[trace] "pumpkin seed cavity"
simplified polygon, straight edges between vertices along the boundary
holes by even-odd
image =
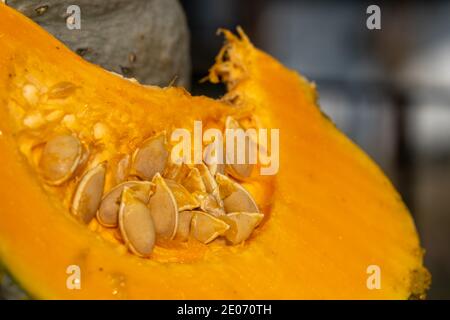
[[[187,165],[183,163],[173,163],[169,157],[169,151],[166,139],[166,133],[162,132],[145,140],[132,154],[119,154],[110,161],[111,178],[108,183],[109,191],[104,194],[107,167],[106,162],[102,162],[84,172],[78,179],[73,196],[70,211],[80,221],[87,225],[95,217],[101,226],[112,229],[114,238],[126,245],[131,252],[138,256],[149,257],[159,240],[166,241],[174,240],[184,242],[192,238],[205,244],[219,238],[234,246],[247,240],[264,217],[250,193],[230,176],[239,180],[248,177],[249,166],[244,170],[234,168],[223,170],[224,165],[206,164]],[[44,143],[36,161],[39,168],[39,172],[46,183],[53,186],[59,186],[75,178],[88,163],[94,159],[99,159],[96,150],[88,150],[76,135],[63,134],[52,137]],[[69,97],[77,89],[73,84],[63,82],[51,88],[49,92],[49,98],[60,99]],[[228,117],[226,128],[240,127],[236,120]]]

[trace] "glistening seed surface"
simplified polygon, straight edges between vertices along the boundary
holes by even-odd
[[[77,137],[70,135],[58,135],[46,142],[42,154],[39,164],[40,170],[43,177],[47,182],[48,184],[57,185],[61,184],[70,179],[72,175],[75,171],[80,161],[82,150],[81,144]]]
[[[106,164],[101,162],[100,164],[86,172],[81,179],[76,189],[72,205],[72,214],[85,224],[89,223],[95,215],[100,204],[105,182]]]
[[[144,203],[138,199],[139,196],[133,190],[126,186],[125,186],[122,193],[119,211],[119,223],[122,236],[126,244],[132,252],[139,256],[146,257],[150,255],[153,249],[155,242],[155,230],[153,221],[148,208],[145,203]]]

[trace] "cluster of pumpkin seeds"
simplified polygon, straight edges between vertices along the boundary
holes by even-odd
[[[208,166],[204,163],[192,165],[172,163],[170,157],[166,134],[162,132],[143,141],[125,163],[121,169],[126,173],[126,179],[104,194],[107,162],[102,162],[80,173],[71,204],[71,213],[86,225],[95,217],[101,225],[108,228],[117,228],[124,242],[131,252],[139,256],[148,257],[159,240],[187,241],[192,237],[205,244],[223,236],[228,243],[234,245],[246,241],[262,220],[264,216],[248,191],[236,181],[250,176],[254,165],[250,164],[229,165],[217,164]],[[53,186],[58,186],[74,178],[87,159],[88,151],[76,135],[57,135],[45,142],[39,161],[39,170],[46,183]],[[226,128],[235,128],[240,125],[237,121],[229,117],[226,122]]]

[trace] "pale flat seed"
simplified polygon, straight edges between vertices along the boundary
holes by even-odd
[[[233,212],[219,218],[227,223],[230,227],[225,234],[226,239],[234,245],[238,244],[248,239],[254,230],[259,224],[262,220],[264,216],[263,214],[259,213],[237,212]]]
[[[215,239],[219,236],[224,234],[229,229],[229,225],[225,222],[213,216],[208,214],[201,211],[193,211],[193,215],[191,223],[191,231],[193,236],[199,241],[205,244],[209,243]]]
[[[168,187],[169,187],[173,194],[177,203],[178,209],[180,211],[191,210],[199,207],[200,205],[199,201],[183,186],[180,184],[174,181],[169,179],[165,179],[165,181]]]
[[[156,234],[163,239],[168,240],[173,239],[176,233],[178,221],[178,207],[174,196],[162,177],[158,172],[154,177],[152,182],[156,185],[154,193],[148,202],[148,206],[155,225]]]
[[[104,196],[102,200],[98,211],[97,212],[97,218],[100,224],[106,227],[116,227],[118,223],[118,215],[121,195],[124,188],[127,187],[134,191],[135,195],[138,199],[146,204],[148,201],[152,192],[152,188],[153,184],[147,181],[128,181],[120,184],[116,186],[112,189]]]
[[[177,232],[175,238],[175,239],[183,242],[188,240],[190,232],[190,227],[193,214],[193,212],[191,211],[182,211],[180,212],[179,213],[179,218]]]
[[[154,246],[156,237],[154,224],[149,210],[145,203],[139,200],[135,192],[128,187],[124,187],[122,192],[119,213],[119,223],[121,234],[126,244],[130,250],[138,256],[147,257],[151,254]]]
[[[211,152],[210,149],[214,148],[214,143],[211,143],[205,147],[205,162],[212,176],[214,176],[218,173],[224,174],[225,172],[225,165],[222,163],[218,163],[217,159],[213,161],[213,160],[210,156]],[[223,159],[221,159],[221,162],[223,162]]]
[[[59,185],[70,179],[78,166],[82,155],[82,145],[77,137],[70,135],[58,135],[49,140],[44,146],[41,158],[39,162],[39,166],[41,174],[48,184],[55,185]]]
[[[197,164],[196,167],[198,170],[205,186],[206,190],[206,192],[211,193],[216,189],[217,185],[217,184],[214,178],[208,168],[204,163],[200,163],[202,164]]]
[[[163,174],[163,177],[167,179],[176,180],[177,177],[181,169],[182,165],[182,164],[175,163],[171,161],[170,157],[169,156],[169,160],[166,166],[165,170]]]
[[[196,165],[206,189],[208,195],[204,197],[202,201],[200,201],[202,210],[216,216],[220,215],[225,214],[223,207],[223,202],[220,196],[218,185],[208,168],[204,163]]]
[[[242,180],[247,178],[250,177],[253,171],[254,165],[252,164],[230,164],[225,167],[226,168],[226,172],[233,176],[235,178]]]
[[[248,191],[238,183],[234,182],[230,179],[223,175],[218,175],[217,178],[219,182],[219,189],[222,185],[229,190],[220,191],[226,196],[230,191],[230,182],[234,186],[234,191],[223,199],[224,208],[227,213],[234,212],[259,212],[258,206]]]
[[[106,166],[105,162],[100,164],[86,172],[82,177],[77,187],[72,204],[72,214],[86,224],[90,222],[95,215],[101,201],[105,180]]]
[[[165,132],[163,132],[154,137],[148,139],[143,143],[141,147],[136,150],[134,154],[131,169],[131,174],[135,175],[142,179],[147,180],[151,180],[157,172],[163,174],[167,163],[169,153],[166,147],[166,139]]]
[[[181,182],[189,173],[190,169],[185,163],[173,163],[170,156],[164,172],[164,176],[165,178],[173,180],[177,182]]]
[[[238,186],[236,191],[229,196],[223,200],[225,212],[259,212],[258,206],[247,190],[245,190],[242,186]]]
[[[182,181],[183,186],[191,193],[196,192],[206,192],[206,188],[202,178],[198,169],[194,167],[190,169],[190,171],[186,178]]]
[[[217,198],[214,194],[200,193],[195,193],[196,196],[200,203],[200,209],[212,215],[217,216],[223,215],[226,213],[222,201],[217,199]]]
[[[235,183],[231,179],[226,176],[222,174],[218,173],[216,176],[216,181],[219,187],[219,190],[220,198],[223,199],[231,195],[231,194],[237,190]]]
[[[121,182],[125,180],[128,175],[128,173],[130,162],[130,158],[131,158],[129,154],[125,154],[118,162],[117,165],[115,178],[117,182]]]
[[[226,156],[227,161],[226,170],[229,174],[238,179],[244,179],[250,177],[252,173],[255,166],[256,165],[248,163],[240,164],[236,163],[237,161],[237,145],[235,145],[234,156],[227,153]],[[232,117],[228,116],[225,125],[226,129],[242,129],[239,123]],[[245,159],[248,160],[249,158],[249,148],[252,142],[246,137],[245,145],[247,150],[244,150],[245,154]]]

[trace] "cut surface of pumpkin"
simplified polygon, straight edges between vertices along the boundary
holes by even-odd
[[[423,264],[423,254],[412,218],[395,189],[376,164],[320,113],[315,87],[297,73],[286,68],[269,55],[255,48],[239,28],[238,36],[223,30],[226,41],[207,77],[212,83],[224,82],[229,92],[219,100],[190,95],[184,88],[144,86],[115,75],[85,61],[37,25],[14,10],[0,3],[0,221],[0,260],[31,297],[42,298],[83,299],[345,299],[392,299],[423,298],[430,278]],[[275,174],[263,176],[261,169],[267,164],[176,164],[171,157],[171,133],[178,128],[191,132],[199,120],[205,128],[214,128],[222,132],[230,128],[279,130],[279,171]],[[78,265],[82,273],[82,290],[69,290],[66,285],[68,266]],[[381,270],[382,288],[372,291],[367,285],[368,271],[374,264]]]

